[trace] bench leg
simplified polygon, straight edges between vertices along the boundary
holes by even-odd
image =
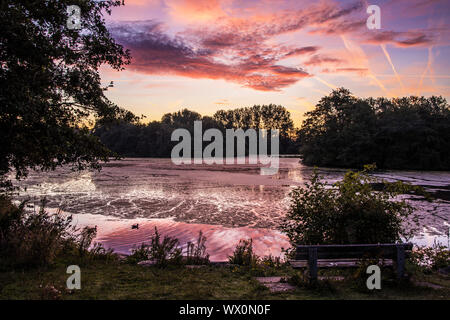
[[[403,245],[399,245],[398,247],[397,245],[397,277],[399,280],[403,279],[404,275],[405,259],[405,249]]]
[[[308,251],[308,262],[310,277],[310,281],[314,282],[315,281],[317,280],[317,274],[318,270],[317,261],[317,248],[309,248]]]

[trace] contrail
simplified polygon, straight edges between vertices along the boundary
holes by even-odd
[[[377,84],[386,94],[387,95],[389,95],[389,92],[388,91],[382,83],[376,78],[374,74],[370,71],[368,75],[368,76],[374,80]]]
[[[424,78],[427,73],[427,72],[431,71],[431,67],[433,60],[432,51],[432,47],[431,45],[428,49],[428,60],[427,65],[420,79],[419,86],[417,91],[417,95],[419,96],[422,89],[423,83]]]
[[[385,44],[380,44],[381,47],[396,77],[402,89],[403,93],[406,93],[405,88],[401,80],[399,75],[396,70],[395,66],[394,66],[390,56],[386,48]]]
[[[316,79],[330,88],[334,90],[335,89],[337,89],[337,87],[332,84],[328,82],[316,75],[315,77]]]
[[[376,77],[370,69],[367,59],[367,58],[362,48],[357,45],[357,44],[349,42],[344,35],[341,35],[341,39],[342,39],[347,50],[353,57],[356,61],[360,62],[360,59],[363,59],[364,63],[363,64],[359,63],[359,65],[367,69],[368,71],[367,75],[372,79],[375,81],[375,82],[385,93],[388,97],[390,95],[388,91],[385,87]],[[357,56],[355,56],[355,53],[357,53]]]

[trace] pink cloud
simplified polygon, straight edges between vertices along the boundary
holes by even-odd
[[[263,91],[280,90],[293,84],[310,75],[302,66],[321,67],[324,72],[355,72],[362,75],[368,72],[367,63],[362,63],[327,52],[317,45],[288,45],[276,41],[277,37],[299,32],[314,36],[327,37],[348,36],[370,45],[390,44],[400,47],[419,47],[433,45],[435,30],[424,30],[395,31],[386,29],[368,32],[366,25],[366,4],[362,1],[356,1],[345,4],[327,0],[311,3],[280,1],[281,10],[273,10],[274,2],[257,4],[228,0],[165,0],[165,7],[170,16],[178,22],[187,24],[184,29],[170,36],[161,23],[152,20],[112,24],[110,29],[116,39],[132,52],[133,62],[129,69],[148,74],[175,75],[193,78],[220,79],[240,84],[243,86]],[[298,56],[305,57],[303,65],[298,65],[299,61],[294,62]],[[133,4],[140,4],[142,0],[133,0]]]
[[[306,54],[317,51],[317,48],[311,46],[295,48],[286,47],[273,49],[269,47],[256,47],[251,50],[254,54],[244,53],[237,49],[234,57],[230,63],[221,62],[217,60],[220,56],[221,50],[206,47],[195,48],[180,37],[170,37],[162,32],[160,24],[152,21],[136,23],[125,23],[112,25],[110,29],[117,41],[130,50],[134,61],[127,69],[150,74],[170,74],[194,78],[221,79],[241,84],[246,87],[264,91],[279,90],[309,76],[307,72],[297,67],[289,67],[276,64],[278,60],[287,56]]]

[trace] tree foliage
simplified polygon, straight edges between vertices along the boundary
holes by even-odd
[[[203,116],[196,112],[185,109],[172,113],[165,114],[160,121],[153,121],[147,124],[134,124],[123,122],[112,126],[96,125],[94,132],[107,147],[119,154],[125,156],[152,157],[170,157],[173,146],[179,142],[171,142],[171,135],[174,130],[179,128],[188,129],[193,139],[194,121],[202,121],[202,131],[213,128],[217,128],[224,133],[226,129],[241,128],[245,130],[250,128],[257,129],[280,129],[280,153],[297,153],[298,148],[296,131],[289,113],[283,106],[270,105],[256,106],[249,108],[243,108],[217,111],[212,117]]]
[[[99,243],[93,243],[98,228],[86,226],[81,230],[73,225],[72,216],[65,215],[60,212],[50,213],[45,209],[46,199],[41,200],[41,206],[37,211],[26,209],[26,201],[17,206],[12,203],[11,199],[2,194],[0,198],[0,269],[10,269],[18,266],[25,267],[40,267],[52,265],[56,262],[57,258],[66,255],[83,259],[78,262],[87,262],[93,259],[117,260],[111,249],[106,249]]]
[[[99,66],[106,64],[117,70],[121,70],[130,60],[129,53],[114,41],[105,26],[103,14],[111,12],[111,8],[120,5],[120,1],[101,2],[76,0],[47,0],[43,1],[3,0],[0,12],[0,114],[0,176],[3,180],[11,169],[15,169],[17,178],[25,177],[29,168],[48,170],[64,164],[72,164],[79,169],[87,166],[98,167],[99,160],[107,160],[110,153],[88,129],[89,121],[94,120],[105,123],[114,119],[135,120],[134,115],[120,108],[107,99],[100,81]],[[67,28],[68,13],[66,8],[70,5],[78,5],[81,9],[82,30],[71,30]]]
[[[362,99],[355,97],[347,89],[339,88],[320,100],[315,109],[305,114],[306,117],[299,132],[301,144],[300,152],[303,158],[304,163],[308,165],[361,168],[365,163],[376,163],[377,167],[393,169],[444,170],[450,170],[450,106],[444,98],[433,96],[429,98],[422,97],[384,98],[375,98]]]
[[[412,207],[403,200],[394,198],[399,195],[414,189],[415,188],[401,182],[393,183],[384,182],[385,188],[380,191],[374,191],[374,183],[380,182],[369,176],[368,171],[373,169],[373,166],[366,166],[364,170],[359,172],[348,171],[342,180],[335,183],[330,189],[315,170],[309,183],[302,187],[294,188],[290,194],[291,203],[290,208],[281,226],[281,230],[287,235],[292,245],[303,244],[349,244],[394,243],[401,241],[410,237],[415,230],[417,219],[411,216],[413,212]]]

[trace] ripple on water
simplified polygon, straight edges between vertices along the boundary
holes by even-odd
[[[300,165],[297,159],[280,159],[280,170],[276,176],[261,176],[259,167],[254,165],[244,165],[198,166],[190,165],[174,166],[169,159],[128,159],[108,163],[101,172],[93,171],[75,172],[65,169],[58,169],[53,172],[31,172],[29,178],[20,184],[28,190],[17,199],[29,198],[37,204],[44,195],[49,202],[48,207],[60,207],[69,212],[82,216],[94,215],[99,222],[101,217],[113,217],[123,221],[128,226],[132,220],[141,219],[148,222],[149,226],[129,235],[128,228],[114,234],[105,235],[103,239],[119,247],[123,245],[128,250],[130,245],[141,241],[156,222],[169,234],[187,239],[201,229],[210,236],[210,245],[214,245],[214,251],[221,257],[235,244],[239,237],[257,236],[260,242],[272,249],[271,241],[283,241],[279,234],[274,230],[289,206],[288,192],[295,186],[303,185],[309,178],[313,168]],[[442,236],[447,233],[450,214],[450,201],[444,197],[450,194],[450,172],[384,171],[375,176],[392,181],[401,180],[423,186],[434,195],[441,195],[437,201],[430,203],[420,198],[408,199],[417,210],[422,227],[422,233],[417,235],[416,239],[431,236],[435,233]],[[344,170],[320,168],[320,173],[330,183],[337,181],[343,176]]]

